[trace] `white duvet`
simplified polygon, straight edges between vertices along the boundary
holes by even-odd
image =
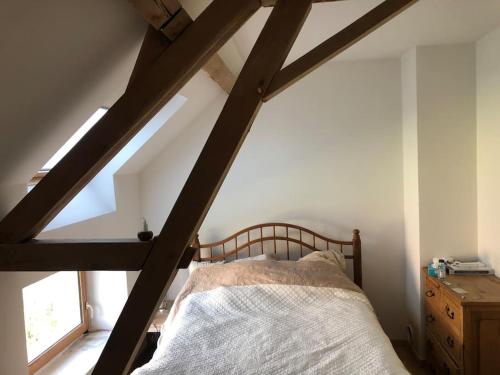
[[[408,374],[382,329],[369,302],[363,294],[339,288],[286,285],[254,285],[219,287],[212,290],[190,294],[181,304],[174,318],[169,317],[159,342],[158,348],[151,362],[133,372],[134,375],[176,374]]]

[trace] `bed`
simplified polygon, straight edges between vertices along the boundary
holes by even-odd
[[[194,245],[198,250],[188,280],[177,297],[164,326],[155,352],[150,362],[134,371],[133,375],[180,374],[408,374],[394,351],[362,289],[361,242],[359,231],[354,229],[352,239],[348,241],[332,239],[300,226],[282,223],[267,223],[246,228],[220,241],[203,244],[196,240]]]

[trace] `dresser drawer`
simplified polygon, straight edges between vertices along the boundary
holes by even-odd
[[[428,332],[427,337],[427,356],[429,363],[433,369],[437,374],[456,375],[462,374],[461,368],[459,368],[443,349],[440,345],[438,341],[432,334]]]
[[[463,351],[462,336],[457,335],[454,331],[447,328],[443,321],[445,318],[442,314],[435,311],[430,305],[426,305],[426,328],[445,350],[458,366],[462,366]]]
[[[455,302],[445,293],[441,293],[441,299],[439,304],[445,326],[449,327],[457,336],[462,337],[462,324],[463,320],[462,307]]]
[[[425,282],[425,290],[424,294],[426,303],[427,304],[434,306],[435,308],[439,310],[439,305],[441,298],[440,299],[441,295],[440,285],[434,280],[430,277],[426,277]]]

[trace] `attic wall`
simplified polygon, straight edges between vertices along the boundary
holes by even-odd
[[[218,239],[248,225],[274,220],[293,222],[335,237],[350,239],[353,227],[361,229],[363,245],[364,285],[385,329],[391,337],[403,337],[406,318],[404,303],[404,258],[401,107],[400,98],[400,67],[398,59],[359,62],[329,63],[264,105],[200,231],[201,241]],[[178,195],[226,98],[222,96],[181,134],[141,173],[141,194],[143,214],[149,221],[153,232],[158,233]],[[179,286],[185,273],[174,282]],[[168,293],[175,296],[175,285]]]
[[[499,220],[500,204],[500,146],[500,31],[499,27],[478,42],[476,51],[477,73],[477,172],[478,194],[478,252],[480,257],[494,268],[497,276],[500,276],[500,254],[498,240],[498,234],[500,230]]]
[[[477,256],[476,150],[475,57],[473,43],[456,45],[415,47],[402,58],[403,72],[403,104],[404,169],[406,257],[407,268],[406,289],[409,322],[412,328],[415,348],[424,358],[424,331],[421,269],[434,257],[452,256],[457,258]]]
[[[75,131],[101,106],[111,106],[124,91],[138,52],[146,27],[141,17],[133,12],[129,3],[119,0],[102,1],[92,0],[82,2],[71,0],[54,0],[47,2],[23,2],[8,0],[3,2],[0,14],[0,52],[3,57],[0,78],[2,89],[0,93],[0,167],[0,217],[7,213],[22,196],[25,191],[24,186],[34,174]]]

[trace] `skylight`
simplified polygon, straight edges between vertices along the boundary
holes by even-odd
[[[105,114],[108,110],[107,108],[101,107],[72,135],[69,139],[50,159],[42,168],[42,171],[47,171],[53,168],[80,140],[84,136]]]

